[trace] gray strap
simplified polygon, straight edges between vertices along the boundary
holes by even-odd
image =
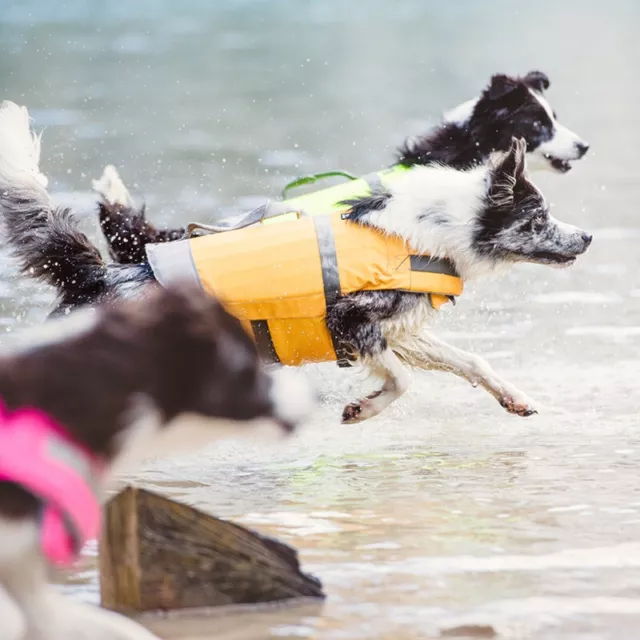
[[[228,218],[220,221],[214,224],[205,224],[193,223],[187,226],[187,232],[190,234],[195,230],[201,229],[213,233],[219,233],[244,228],[256,224],[265,219],[267,211],[267,204],[260,206],[253,210],[245,214]]]
[[[217,223],[213,224],[192,223],[187,226],[187,234],[192,237],[194,231],[203,231],[206,233],[219,233],[246,228],[258,224],[264,220],[280,216],[289,213],[295,213],[300,217],[307,215],[302,211],[292,207],[284,202],[268,202],[245,214],[225,219]]]
[[[265,364],[276,364],[280,363],[280,359],[275,348],[267,321],[265,320],[253,320],[250,322],[256,341],[256,346],[261,357]]]
[[[336,250],[330,216],[326,215],[318,215],[313,217],[320,257],[323,283],[326,306],[327,310],[337,301],[341,293],[340,283]]]
[[[52,457],[73,470],[80,476],[92,493],[97,503],[102,503],[104,497],[99,478],[95,474],[91,462],[88,457],[75,446],[56,436],[52,436],[47,439],[46,443],[47,453]],[[68,533],[72,538],[75,551],[79,554],[85,541],[77,525],[73,515],[66,512],[60,512]],[[42,508],[46,505],[43,501]]]
[[[330,215],[317,215],[313,218],[320,257],[325,301],[327,312],[335,304],[341,295],[341,289],[336,249]],[[339,367],[349,367],[352,354],[348,347],[334,332],[330,331],[331,338]]]

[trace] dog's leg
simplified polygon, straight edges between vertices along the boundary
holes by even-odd
[[[399,355],[400,359],[410,366],[425,370],[437,370],[449,372],[464,378],[475,387],[479,385],[489,392],[508,412],[525,417],[537,413],[530,398],[516,387],[499,376],[483,358],[447,344],[433,335],[427,333],[411,339],[410,346],[406,344],[391,344],[391,348]]]
[[[93,188],[99,197],[99,222],[108,245],[110,257],[116,262],[123,264],[140,264],[146,262],[145,244],[160,243],[184,238],[186,233],[185,228],[159,229],[147,221],[145,207],[136,208],[132,197],[113,165],[108,165],[99,179],[93,181]]]
[[[370,370],[372,374],[383,379],[383,384],[381,388],[365,397],[345,406],[342,416],[342,423],[349,424],[360,422],[379,414],[398,398],[405,393],[409,385],[409,374],[398,358],[390,349],[386,349],[380,355],[364,358],[364,366]]]
[[[330,308],[327,315],[327,325],[331,333],[353,349],[362,363],[374,374],[384,379],[382,388],[366,397],[349,404],[344,409],[342,419],[344,423],[358,422],[377,415],[405,392],[409,386],[408,374],[399,359],[388,347],[387,340],[383,334],[381,322],[400,313],[405,313],[419,304],[421,296],[409,293],[389,291],[362,291],[345,296],[336,301]]]

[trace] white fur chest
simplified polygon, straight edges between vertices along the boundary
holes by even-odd
[[[397,346],[404,346],[412,343],[412,337],[419,335],[422,329],[429,324],[437,312],[431,305],[426,295],[418,305],[409,311],[401,314],[395,315],[391,318],[382,322],[382,333],[393,350]]]

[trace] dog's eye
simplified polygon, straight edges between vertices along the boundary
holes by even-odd
[[[537,132],[539,132],[542,128],[542,123],[539,121],[534,121],[532,125],[534,130]]]

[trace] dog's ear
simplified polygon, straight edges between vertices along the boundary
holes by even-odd
[[[490,161],[490,177],[489,196],[495,202],[499,202],[505,204],[513,200],[516,183],[524,177],[526,166],[525,153],[526,155],[526,140],[513,137],[511,143],[509,150],[503,153],[494,154]]]
[[[487,97],[491,100],[498,100],[518,90],[521,85],[518,80],[504,74],[497,74],[492,76],[489,86],[486,91]]]
[[[539,92],[542,92],[546,90],[550,87],[550,80],[546,74],[537,70],[533,70],[535,71],[531,71],[524,76],[523,80],[527,86]]]

